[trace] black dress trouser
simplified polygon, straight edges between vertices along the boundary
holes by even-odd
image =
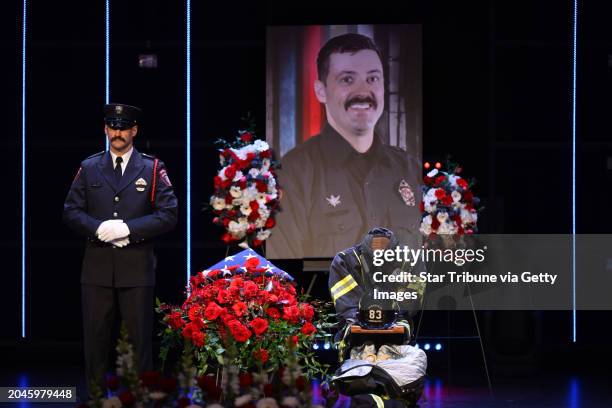
[[[154,287],[131,287],[119,288],[88,285],[82,284],[82,304],[84,339],[85,370],[88,389],[92,381],[98,381],[104,391],[104,378],[109,369],[109,359],[111,351],[117,346],[112,336],[116,318],[118,314],[124,322],[140,372],[153,369],[152,352],[152,337],[154,302]]]

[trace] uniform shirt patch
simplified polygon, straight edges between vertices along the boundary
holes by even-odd
[[[409,184],[404,180],[402,180],[399,185],[399,186],[398,190],[404,202],[407,206],[415,206],[416,204],[415,196]]]
[[[172,187],[172,185],[165,169],[161,169],[163,170],[160,170],[159,175],[161,179],[168,187]]]

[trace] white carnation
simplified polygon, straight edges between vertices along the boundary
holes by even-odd
[[[234,221],[230,221],[228,225],[228,232],[232,235],[239,238],[242,238],[245,234],[248,227],[248,223],[242,221],[238,222]]]
[[[252,396],[250,394],[246,394],[238,397],[235,399],[234,404],[236,407],[240,407],[247,404],[248,403],[252,400]]]
[[[245,216],[249,216],[251,214],[252,210],[250,206],[246,203],[245,203],[241,205],[240,209],[241,213],[245,215]]]
[[[241,197],[242,193],[242,191],[240,187],[236,186],[231,186],[230,189],[230,195],[235,198],[237,198]]]
[[[154,391],[149,394],[149,397],[153,400],[158,401],[164,399],[167,395],[167,394],[161,391]]]
[[[296,397],[292,396],[287,396],[282,399],[281,404],[283,407],[296,408],[300,407],[300,402]]]
[[[439,212],[436,217],[437,219],[441,224],[446,222],[449,218],[448,213],[444,212]]]
[[[269,149],[269,145],[264,141],[257,139],[253,144],[254,148],[259,152],[261,152],[265,151]]]
[[[261,231],[257,232],[256,237],[258,240],[263,241],[267,239],[271,235],[271,231],[269,230],[263,230],[265,231]]]
[[[211,199],[211,204],[213,208],[214,209],[219,211],[220,210],[224,209],[226,205],[226,200],[217,196],[212,196]]]
[[[458,191],[452,191],[451,196],[453,200],[453,202],[458,202],[460,201],[462,196],[460,192]]]
[[[429,172],[428,171],[427,176],[432,178],[438,174],[438,169],[435,168],[433,169]]]
[[[449,183],[450,181],[451,186],[456,187],[458,186],[457,181],[460,177],[455,175],[449,175],[448,177]]]
[[[275,399],[271,398],[264,398],[260,400],[256,403],[256,408],[279,408],[278,404]]]
[[[232,181],[235,182],[241,181],[240,180],[242,177],[243,179],[243,173],[241,171],[237,171]]]
[[[260,171],[256,168],[251,168],[249,171],[249,175],[254,178],[256,178],[260,175]]]
[[[102,408],[118,408],[122,407],[122,404],[120,400],[117,396],[115,396],[110,398],[102,401]]]

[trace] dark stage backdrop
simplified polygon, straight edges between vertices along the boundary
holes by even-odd
[[[211,216],[198,211],[209,198],[218,158],[212,142],[219,137],[230,137],[243,125],[239,119],[251,111],[262,130],[265,124],[265,34],[267,25],[336,24],[422,24],[423,36],[423,159],[442,160],[447,152],[463,164],[466,174],[479,178],[477,189],[487,208],[479,223],[484,233],[571,233],[571,1],[407,2],[381,1],[375,3],[311,1],[288,6],[281,2],[192,2],[192,206],[193,272],[226,255],[218,240],[220,231],[210,224]],[[62,2],[34,2],[30,3],[27,107],[28,163],[28,330],[31,340],[80,341],[79,273],[83,243],[61,223],[62,202],[81,159],[103,149],[102,108],[104,101],[104,3],[69,0]],[[185,12],[183,2],[133,0],[128,2],[113,1],[111,15],[111,99],[144,107],[144,124],[136,142],[139,150],[155,154],[165,161],[181,205],[181,218],[176,230],[160,239],[157,294],[164,300],[178,302],[182,296],[185,272]],[[612,27],[606,22],[610,7],[600,2],[581,5],[578,65],[578,233],[610,233],[609,211],[612,149],[610,134]],[[2,4],[2,35],[0,39],[4,173],[4,220],[0,245],[2,264],[2,311],[6,311],[0,336],[6,341],[18,339],[20,330],[20,201],[20,2]],[[565,345],[570,339],[570,313],[540,313],[514,319],[530,340]],[[579,337],[590,343],[602,337],[596,314],[581,314]],[[158,69],[139,69],[138,54],[158,54]],[[483,320],[491,329],[508,316],[492,314]],[[535,339],[534,324],[546,331],[545,339]]]

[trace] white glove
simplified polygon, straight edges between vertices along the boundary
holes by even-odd
[[[122,239],[128,237],[130,233],[128,226],[121,220],[108,220],[111,221],[116,221],[114,222],[110,222],[104,226],[106,227],[102,229],[102,225],[100,226],[98,234],[99,239],[105,242],[110,242],[118,239]]]
[[[129,243],[129,237],[125,237],[127,238],[118,239],[111,241],[111,244],[115,247],[121,248],[127,246]]]
[[[111,219],[105,221],[101,223],[95,233],[98,238],[102,240],[101,236],[104,235],[106,236],[110,231],[114,223],[119,223],[123,222],[123,220],[117,219]]]

